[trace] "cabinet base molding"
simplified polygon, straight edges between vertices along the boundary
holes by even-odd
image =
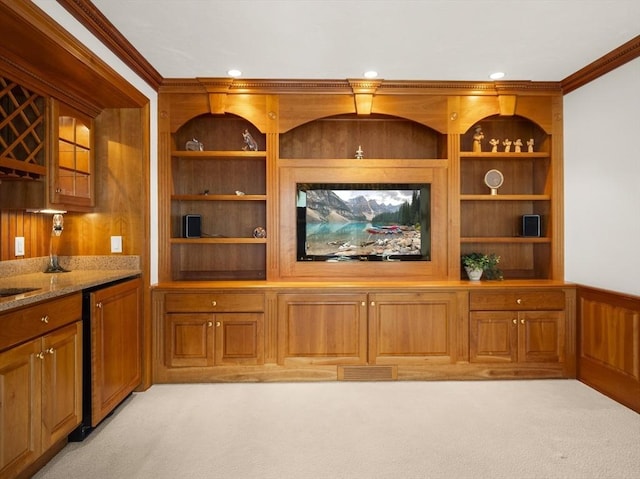
[[[518,379],[562,379],[567,377],[559,365],[536,364],[523,366],[458,364],[405,366],[401,365],[341,365],[296,367],[273,365],[225,367],[168,369],[156,373],[155,384],[188,383],[268,382],[299,382],[322,381],[387,381],[391,380],[410,381],[451,380],[495,380]]]

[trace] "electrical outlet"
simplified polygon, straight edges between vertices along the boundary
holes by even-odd
[[[123,249],[122,248],[122,236],[111,236],[111,252],[114,253],[122,253]]]
[[[15,256],[24,256],[25,254],[25,241],[24,237],[15,237]]]

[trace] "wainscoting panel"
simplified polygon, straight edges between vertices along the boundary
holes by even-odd
[[[578,379],[640,413],[640,298],[632,296],[580,286],[578,290],[578,332],[579,336],[578,355]]]

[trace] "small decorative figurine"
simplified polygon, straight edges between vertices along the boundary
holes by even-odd
[[[256,238],[266,238],[266,230],[262,227],[256,227],[253,231],[253,237]]]
[[[242,149],[245,151],[258,151],[258,147],[257,143],[253,137],[248,130],[246,130],[242,133],[245,144],[245,145]]]
[[[499,151],[497,149],[500,142],[498,139],[491,139],[489,142],[492,147],[491,152],[495,153],[495,152]]]
[[[529,154],[530,152],[531,154],[534,150],[533,149],[534,143],[534,139],[532,138],[526,142]]]
[[[363,151],[361,146],[359,144],[358,150],[357,148],[355,158],[358,159],[363,159],[364,157],[364,151]]]
[[[502,144],[505,148],[504,152],[510,152],[511,147],[512,143],[512,141],[508,139],[505,139]]]
[[[478,126],[475,127],[475,133],[473,137],[473,152],[481,152],[482,148],[481,143],[484,138],[484,133],[483,135],[482,127],[478,125]]]
[[[245,194],[245,193],[239,190],[236,190],[235,193],[237,196],[244,196]]]
[[[191,140],[187,141],[185,145],[185,149],[188,151],[203,151],[204,147],[203,143],[199,141],[195,138]]]
[[[522,152],[521,151],[521,148],[523,144],[521,139],[516,139],[514,143],[515,152],[518,153]]]

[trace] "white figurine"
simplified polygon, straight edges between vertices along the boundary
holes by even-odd
[[[475,131],[475,133],[473,137],[473,152],[481,152],[482,148],[481,143],[484,138],[484,135],[481,126],[476,126]]]
[[[521,152],[521,148],[523,144],[521,139],[517,139],[514,143],[515,151],[516,153],[520,153]]]
[[[185,149],[188,151],[203,151],[204,147],[203,143],[199,141],[195,138],[191,140],[187,141],[185,145]]]
[[[505,146],[505,152],[510,152],[511,147],[512,143],[512,141],[508,139],[505,139],[502,144]]]
[[[533,138],[532,138],[527,141],[528,152],[531,153],[533,152],[534,140]]]
[[[364,157],[364,152],[359,144],[358,150],[357,148],[355,158],[358,159],[363,159]]]
[[[498,139],[492,139],[488,142],[490,143],[492,147],[491,152],[495,152],[494,153],[498,151],[497,149],[500,142]]]

